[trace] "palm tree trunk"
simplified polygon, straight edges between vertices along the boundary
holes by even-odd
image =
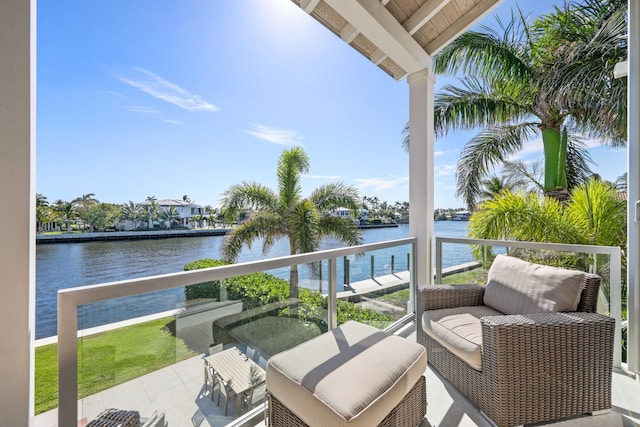
[[[558,129],[549,127],[542,130],[542,135],[544,150],[545,165],[544,172],[545,176],[544,181],[544,186],[545,194],[562,202],[568,201],[569,193],[567,188],[566,167],[567,139],[566,128],[562,132]]]

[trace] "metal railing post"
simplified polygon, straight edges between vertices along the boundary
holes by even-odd
[[[78,326],[77,305],[71,295],[58,294],[58,344],[57,348],[58,354],[58,425],[63,426],[72,426],[77,425],[78,415],[78,358],[77,335]]]
[[[394,255],[391,255],[391,274],[395,274],[395,259]]]
[[[345,258],[345,274],[344,272],[345,278],[345,285],[350,286],[350,260]]]
[[[370,278],[373,279],[374,279],[374,260],[374,255],[371,255],[370,275]]]
[[[621,367],[622,359],[621,327],[622,311],[621,270],[621,254],[619,250],[615,254],[611,255],[610,260],[610,315],[615,319],[616,323],[614,338],[614,356],[613,365],[616,367]]]
[[[410,282],[409,288],[410,290],[410,300],[408,303],[407,311],[413,309],[412,313],[421,313],[417,306],[418,302],[416,296],[417,288],[418,284],[417,279],[417,272],[415,267],[417,259],[417,245],[415,242],[410,244],[410,251],[407,255],[407,264],[409,272]]]
[[[327,294],[328,301],[328,329],[331,330],[337,328],[337,279],[336,258],[328,258],[328,296]]]
[[[436,268],[435,275],[435,284],[442,284],[442,241],[436,237],[436,241],[435,268]]]

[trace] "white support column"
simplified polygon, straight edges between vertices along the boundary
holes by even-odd
[[[0,6],[0,198],[2,205],[0,212],[0,286],[2,293],[0,300],[0,311],[2,318],[0,325],[0,340],[2,348],[0,375],[2,382],[0,389],[0,424],[4,426],[28,426],[33,424],[33,365],[35,286],[35,55],[35,34],[36,0],[1,0]]]
[[[627,78],[628,86],[628,225],[628,261],[627,265],[628,303],[628,340],[627,355],[628,369],[633,372],[640,373],[640,3],[636,0],[629,0],[628,74]]]
[[[433,283],[432,255],[434,236],[434,126],[433,122],[434,112],[434,93],[435,77],[429,68],[407,76],[410,89],[410,145],[409,149],[410,159],[410,220],[409,224],[410,236],[417,238],[417,252],[416,279],[418,285]]]

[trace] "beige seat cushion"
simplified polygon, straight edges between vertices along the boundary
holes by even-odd
[[[459,307],[435,310],[428,310],[422,313],[422,328],[427,334],[462,360],[477,370],[482,370],[482,334],[480,318],[484,316],[494,316],[503,314],[487,306],[473,306],[469,307]]]
[[[550,312],[564,312],[576,310],[585,281],[585,276],[582,272],[530,263],[510,256],[498,255],[494,261],[488,273],[488,280],[484,293],[484,304],[506,314],[524,314]]]
[[[370,326],[351,321],[332,331],[328,332],[294,348],[276,355],[269,359],[266,372],[267,390],[306,423],[311,426],[374,426],[380,423],[386,416],[405,396],[425,371],[427,361],[425,348],[417,343],[384,332]]]

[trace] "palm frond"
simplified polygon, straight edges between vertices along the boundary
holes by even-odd
[[[524,123],[515,125],[497,126],[483,131],[466,143],[460,155],[456,170],[457,188],[456,195],[462,197],[471,211],[475,207],[476,201],[481,191],[481,181],[490,171],[494,167],[501,163],[510,155],[519,151],[525,142],[538,132],[538,123]]]
[[[359,230],[355,227],[350,219],[341,218],[336,216],[321,216],[319,223],[320,234],[323,236],[331,236],[343,242],[349,246],[353,246],[363,244],[363,239]]]
[[[533,190],[540,194],[544,194],[544,187],[543,183],[544,175],[542,168],[542,162],[538,161],[530,163],[526,163],[522,161],[505,161],[503,164],[503,171],[512,183],[513,189],[519,189],[528,192]]]
[[[615,188],[611,184],[592,178],[572,191],[571,202],[567,208],[566,214],[579,224],[584,235],[588,236],[588,243],[593,245],[616,246],[626,247],[626,203],[617,197]]]
[[[459,36],[434,57],[434,71],[438,74],[444,73],[453,74],[460,72],[486,78],[497,76],[503,81],[512,80],[528,81],[533,73],[526,50],[520,48],[523,42],[527,43],[528,35],[521,24],[521,16],[512,15],[506,26],[496,14],[498,30],[487,26],[482,26],[480,31],[469,31]]]
[[[534,194],[513,193],[507,190],[501,193],[493,199],[487,200],[480,205],[478,211],[471,217],[469,225],[469,236],[475,239],[497,239],[527,241],[554,242],[562,242],[571,241],[575,243],[582,243],[579,232],[577,227],[565,218],[563,205],[553,199],[540,197]]]
[[[359,208],[361,204],[357,189],[355,187],[346,185],[342,182],[337,182],[324,185],[316,188],[309,197],[309,199],[320,212],[326,211],[337,208],[342,207],[355,211]]]
[[[573,134],[569,136],[567,143],[566,166],[567,185],[568,189],[571,189],[586,181],[593,173],[588,165],[593,164],[589,149],[583,139]]]
[[[300,179],[302,174],[308,172],[309,168],[309,159],[305,151],[299,147],[294,147],[283,152],[279,159],[277,169],[277,174],[280,202],[283,207],[292,207],[301,197],[301,188]]]
[[[241,209],[252,209],[265,210],[274,209],[277,205],[277,197],[271,189],[259,183],[245,181],[240,184],[233,185],[223,193],[221,210],[233,213]]]
[[[531,104],[531,97],[523,93],[523,88],[510,87],[508,91],[505,87],[497,88],[474,77],[466,77],[460,80],[461,86],[446,85],[436,96],[434,102],[434,128],[437,136],[443,136],[450,132],[473,129],[480,127],[486,127],[530,119],[535,112]]]
[[[581,133],[587,136],[605,138],[607,142],[614,146],[623,145],[626,133],[626,95],[627,79],[613,79],[613,68],[617,63],[627,58],[627,43],[626,6],[619,2],[614,8],[594,1],[585,7],[580,7],[564,14],[563,26],[568,25],[565,21],[571,21],[572,34],[565,30],[556,30],[566,39],[553,50],[553,57],[544,76],[540,80],[540,93],[546,94],[549,102],[572,115]],[[550,21],[556,19],[551,15]]]
[[[401,132],[401,145],[405,152],[409,152],[410,127],[409,121],[407,121],[403,128]]]
[[[283,226],[281,218],[272,213],[262,212],[258,212],[246,221],[235,228],[227,235],[222,250],[223,257],[226,261],[233,262],[237,259],[244,245],[250,249],[254,240],[264,238],[272,244],[277,238],[286,237],[286,228]]]
[[[292,249],[295,248],[296,253],[301,253],[312,252],[318,247],[320,242],[319,229],[319,220],[320,216],[314,204],[310,200],[305,199],[295,205],[289,215],[288,225],[289,227],[289,235],[292,245]]]

